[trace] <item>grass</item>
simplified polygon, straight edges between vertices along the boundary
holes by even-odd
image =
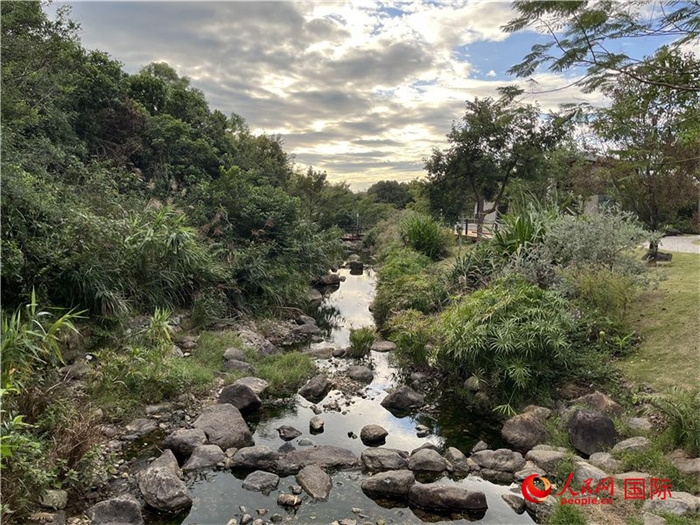
[[[587,521],[584,511],[579,506],[569,505],[558,505],[546,522],[547,525],[586,525]]]
[[[360,358],[369,355],[372,346],[375,340],[375,333],[373,329],[369,327],[365,327],[357,329],[351,328],[349,337],[350,341],[350,346],[347,352],[350,357]]]
[[[645,291],[635,302],[630,309],[634,316],[630,321],[644,339],[638,349],[618,363],[625,376],[637,382],[645,383],[660,390],[676,385],[691,388],[697,385],[700,359],[700,317],[697,312],[700,301],[700,254],[674,253],[671,263],[662,263],[648,271],[662,278],[656,290]]]
[[[256,376],[269,382],[269,391],[271,395],[290,395],[296,392],[314,372],[316,368],[312,358],[307,354],[299,352],[290,352],[264,357],[252,363],[256,372]]]

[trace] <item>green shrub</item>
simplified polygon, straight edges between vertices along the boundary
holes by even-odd
[[[486,286],[494,274],[501,269],[502,263],[494,252],[491,243],[481,241],[463,255],[458,256],[446,275],[450,292],[457,294],[462,294]]]
[[[587,521],[585,513],[580,507],[574,505],[570,505],[557,505],[552,513],[545,522],[548,525],[586,525]]]
[[[449,249],[453,244],[452,236],[448,229],[443,226],[438,222],[426,215],[418,213],[412,213],[402,219],[399,225],[399,234],[405,246],[409,247],[429,257],[434,260],[441,259],[449,253]]]
[[[700,490],[700,486],[697,481],[691,476],[683,473],[677,469],[666,455],[662,447],[663,441],[658,439],[652,441],[652,448],[641,451],[635,451],[613,452],[622,462],[622,468],[624,472],[632,471],[641,472],[649,472],[651,476],[660,479],[670,479],[672,485],[676,490],[694,493]]]
[[[276,396],[289,395],[293,395],[306,381],[313,373],[316,368],[311,356],[305,353],[297,352],[288,352],[265,357],[253,363],[256,372],[256,376],[268,381],[270,395]]]
[[[350,347],[348,348],[347,355],[351,357],[360,358],[369,355],[372,345],[375,340],[375,330],[369,327],[365,327],[357,329],[351,328],[349,337],[350,341]]]
[[[500,216],[498,223],[498,227],[494,233],[491,241],[495,250],[501,255],[508,256],[523,254],[533,246],[540,243],[544,237],[548,226],[557,216],[557,212],[554,208],[549,210],[539,209],[532,206],[515,213],[510,213]]]
[[[674,446],[681,447],[694,456],[700,455],[700,390],[687,390],[680,388],[675,388],[666,394],[647,394],[639,396],[642,400],[650,403],[662,412],[668,424],[667,431]]]
[[[430,342],[434,328],[434,320],[415,310],[407,310],[398,313],[391,318],[388,323],[388,328],[391,340],[396,343],[397,347],[395,354],[401,363],[419,367],[428,364],[430,355],[427,347]]]

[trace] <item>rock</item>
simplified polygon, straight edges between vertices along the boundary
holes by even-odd
[[[128,433],[137,435],[138,436],[150,433],[157,430],[158,426],[157,422],[153,420],[144,418],[139,418],[132,421],[126,425],[126,429]]]
[[[447,469],[447,462],[439,453],[434,450],[428,449],[423,449],[414,454],[411,455],[408,460],[408,466],[409,470],[420,472],[429,472],[433,473],[442,472]]]
[[[291,443],[287,442],[286,441],[283,445],[278,448],[278,452],[281,454],[286,454],[295,450],[296,450],[296,446],[295,448]]]
[[[347,351],[346,349],[342,348],[334,348],[332,351],[332,356],[336,358],[340,358],[344,357]]]
[[[419,447],[411,451],[410,456],[412,456],[418,452],[425,449],[429,449],[435,451],[439,453],[443,453],[439,446],[429,442],[425,442],[427,443],[424,443]]]
[[[471,376],[464,382],[464,387],[471,392],[478,392],[480,389],[480,383],[479,379],[475,376]]]
[[[369,495],[389,498],[402,499],[407,497],[410,489],[415,483],[415,475],[409,470],[397,470],[393,471],[378,473],[364,480],[361,485],[362,491]]]
[[[509,445],[522,452],[526,452],[546,440],[547,434],[542,417],[537,415],[537,411],[534,410],[517,415],[506,421],[501,431],[501,435],[504,441]]]
[[[516,482],[522,482],[528,477],[532,475],[542,475],[544,470],[531,463],[533,462],[528,461],[523,469],[515,472],[513,475],[513,480]]]
[[[424,397],[408,386],[401,386],[388,395],[382,400],[381,405],[388,410],[395,410],[400,411],[412,408],[421,408],[425,403]]]
[[[389,470],[400,470],[408,468],[407,453],[395,449],[371,448],[363,451],[361,455],[361,461],[366,469],[375,472]]]
[[[227,360],[235,360],[245,362],[248,360],[244,351],[238,348],[234,347],[229,347],[224,352],[224,358]]]
[[[320,348],[314,348],[304,351],[312,357],[316,359],[330,359],[332,355],[333,348],[329,347],[324,347]]]
[[[456,486],[448,486],[432,484],[414,484],[409,491],[409,503],[417,507],[430,510],[441,511],[484,511],[488,508],[485,495],[482,491],[471,490]]]
[[[277,501],[278,505],[285,507],[295,507],[301,505],[302,501],[298,496],[291,494],[283,494],[278,495]]]
[[[613,447],[612,451],[637,451],[646,449],[651,446],[651,442],[648,438],[639,436],[637,437],[633,437],[622,441],[618,443]]]
[[[599,468],[609,472],[615,472],[619,470],[622,466],[622,462],[614,458],[610,453],[604,452],[597,452],[590,455],[589,459],[589,463]]]
[[[280,458],[277,469],[286,474],[295,474],[304,467],[310,465],[317,465],[322,468],[332,470],[353,468],[359,465],[358,457],[352,452],[339,447],[323,445],[301,450],[296,450]]]
[[[448,470],[452,471],[454,475],[461,477],[467,475],[471,469],[467,457],[458,449],[454,447],[449,447],[446,451],[444,457],[448,464]]]
[[[672,489],[672,496],[665,499],[654,498],[646,501],[643,506],[644,511],[659,513],[667,513],[679,516],[683,516],[687,514],[696,512],[700,507],[700,498],[685,492],[677,492]]]
[[[659,516],[646,512],[642,514],[643,525],[667,525],[667,520]]]
[[[552,413],[551,409],[545,407],[534,405],[528,405],[523,409],[523,413],[531,413],[542,420],[549,419]]]
[[[484,479],[493,483],[502,484],[510,484],[514,479],[514,473],[507,472],[490,469],[483,468],[479,471],[479,475]]]
[[[335,273],[330,273],[323,276],[318,281],[323,285],[327,286],[340,284],[341,278],[339,274]]]
[[[517,494],[510,493],[502,494],[502,499],[518,514],[522,514],[525,510],[525,499]]]
[[[223,450],[233,447],[238,448],[246,447],[253,444],[252,436],[248,427],[239,410],[234,406],[230,404],[216,404],[204,407],[199,417],[194,421],[193,426],[204,431],[210,444],[218,445]]]
[[[371,349],[372,351],[381,352],[387,352],[396,350],[396,344],[390,341],[381,340],[377,340],[372,344]]]
[[[267,356],[275,354],[279,352],[279,348],[268,340],[264,340],[258,349],[258,353],[263,356]]]
[[[363,263],[360,261],[349,261],[348,260],[347,265],[351,271],[351,273],[353,272],[360,273],[363,271],[364,267]]]
[[[650,474],[642,472],[631,471],[629,472],[614,474],[612,476],[615,482],[624,485],[625,480],[635,480],[644,479],[648,485],[650,478]]]
[[[216,467],[219,463],[223,463],[225,459],[225,454],[218,445],[200,445],[194,449],[191,456],[182,468],[184,472]]]
[[[315,402],[321,401],[327,394],[330,390],[331,386],[327,379],[323,374],[319,374],[306,383],[299,391],[300,395],[310,401]]]
[[[235,359],[232,359],[225,361],[223,367],[224,371],[233,372],[238,372],[253,373],[254,371],[253,366],[246,362]]]
[[[280,438],[285,441],[290,441],[302,435],[302,432],[293,427],[286,425],[277,428],[277,430]]]
[[[559,501],[551,495],[544,500],[537,503],[526,500],[525,505],[528,512],[534,519],[538,523],[546,522],[547,520],[552,514],[557,506],[559,506]]]
[[[68,502],[68,493],[64,490],[51,489],[47,490],[44,490],[40,499],[41,506],[49,509],[60,510],[65,508]]]
[[[570,443],[578,450],[583,453],[588,455],[608,449],[614,445],[615,439],[615,429],[614,424],[610,418],[599,413],[585,409],[577,409],[571,417],[568,423],[568,432]]]
[[[487,469],[511,473],[523,468],[525,461],[521,454],[508,449],[499,449],[497,450],[485,450],[475,453],[470,457],[483,469]]]
[[[373,373],[368,367],[359,365],[357,366],[352,366],[348,368],[348,376],[352,379],[359,382],[368,383],[373,380]]]
[[[576,398],[570,403],[573,405],[580,405],[585,406],[597,412],[610,416],[620,416],[623,411],[623,407],[606,395],[598,391],[593,392],[593,393]]]
[[[174,455],[168,450],[137,475],[138,486],[146,502],[155,509],[169,513],[176,513],[190,507],[192,503],[192,498],[184,482],[180,479],[181,473]]]
[[[105,500],[94,505],[88,510],[87,514],[92,525],[143,525],[144,522],[142,514],[141,505],[136,498],[129,494],[125,494]]]
[[[684,473],[692,476],[699,480],[700,480],[700,458],[673,458],[671,461],[676,468],[680,471]]]
[[[609,477],[607,473],[585,461],[579,461],[575,463],[574,470],[574,476],[573,480],[576,482],[577,486],[581,486],[587,479],[592,479],[591,486],[595,487],[600,480]]]
[[[316,434],[324,432],[324,423],[323,419],[318,416],[313,416],[310,420],[309,425],[311,434]]]
[[[318,290],[314,289],[310,289],[307,295],[307,300],[312,306],[317,305],[321,303],[323,299],[323,296]]]
[[[172,412],[175,408],[173,403],[165,402],[146,406],[145,409],[146,414],[150,416],[156,415],[160,415]]]
[[[296,477],[297,483],[315,500],[327,500],[332,486],[332,482],[331,478],[323,469],[316,465],[309,465],[300,470]]]
[[[256,393],[249,387],[243,384],[237,383],[225,386],[221,391],[218,398],[218,403],[227,403],[236,407],[242,414],[247,415],[258,411],[262,407],[262,402]]]
[[[164,448],[171,449],[179,458],[183,459],[189,457],[194,449],[198,446],[205,444],[208,439],[203,429],[194,429],[179,429],[167,436],[163,443]]]
[[[651,422],[648,418],[642,417],[634,417],[628,418],[625,422],[629,429],[636,432],[649,432],[654,428]]]
[[[312,440],[308,438],[303,438],[298,440],[298,445],[304,447],[311,447],[315,446],[315,442]]]
[[[360,437],[363,444],[368,445],[380,445],[385,443],[388,432],[381,426],[374,424],[364,426],[361,430]]]
[[[489,449],[490,448],[488,444],[482,440],[481,440],[475,444],[471,451],[472,454],[478,452]]]
[[[314,335],[320,335],[323,331],[315,324],[309,323],[297,326],[292,329],[292,333],[295,338],[301,339],[305,339],[310,337]]]
[[[429,435],[431,431],[431,429],[424,425],[420,425],[420,424],[416,426],[416,433],[417,437],[425,437]]]
[[[235,468],[240,468],[252,470],[273,470],[276,466],[280,454],[266,446],[253,446],[240,449],[232,458],[232,466]]]
[[[260,470],[256,470],[248,475],[243,482],[242,487],[247,490],[261,492],[267,495],[278,486],[280,478],[276,474]]]
[[[524,459],[532,461],[545,472],[550,473],[554,471],[558,463],[564,458],[566,454],[558,451],[542,450],[531,450],[526,455]]]
[[[268,390],[269,386],[268,382],[262,379],[255,377],[250,376],[248,377],[244,377],[236,380],[234,384],[244,385],[251,389],[256,395],[261,396]]]

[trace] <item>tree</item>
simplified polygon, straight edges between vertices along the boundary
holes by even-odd
[[[426,164],[430,186],[448,188],[450,192],[448,201],[455,202],[466,199],[470,193],[477,206],[477,236],[482,237],[484,215],[494,212],[501,202],[509,182],[514,179],[528,180],[540,173],[546,153],[556,147],[565,134],[568,119],[556,116],[543,117],[537,106],[517,104],[512,97],[504,97],[498,100],[487,98],[467,102],[465,115],[460,122],[453,124],[452,130],[447,136],[449,147],[445,150],[435,149]],[[487,201],[491,202],[490,208],[485,207]]]
[[[693,1],[668,0],[620,2],[615,0],[579,1],[560,0],[543,2],[538,0],[517,0],[512,4],[520,16],[512,20],[502,28],[507,32],[513,32],[527,28],[531,28],[549,35],[548,43],[534,45],[521,63],[512,67],[508,73],[522,77],[529,77],[541,66],[547,66],[550,71],[560,72],[583,67],[587,72],[576,84],[581,85],[585,91],[590,92],[604,85],[611,86],[618,77],[680,91],[699,92],[700,85],[687,82],[687,78],[670,77],[660,63],[656,68],[638,69],[640,61],[623,52],[624,47],[620,45],[626,39],[630,41],[640,38],[658,37],[664,42],[673,39],[672,48],[677,49],[696,44],[700,36],[700,3]],[[697,65],[689,65],[697,73]]]
[[[391,204],[400,209],[405,207],[412,200],[408,188],[407,184],[391,180],[385,180],[375,183],[367,189],[367,194],[373,196],[376,202]]]

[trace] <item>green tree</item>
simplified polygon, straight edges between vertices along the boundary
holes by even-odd
[[[384,180],[373,184],[367,189],[367,194],[373,196],[376,202],[391,204],[400,209],[405,208],[412,199],[407,184],[391,180]]]

